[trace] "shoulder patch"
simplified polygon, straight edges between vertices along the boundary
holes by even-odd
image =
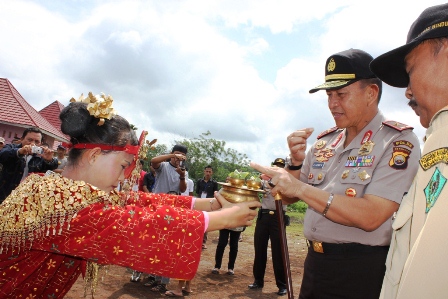
[[[335,127],[333,127],[322,132],[317,136],[317,139],[319,139],[325,136],[338,130],[339,129],[336,125]]]
[[[402,131],[409,129],[413,130],[413,127],[407,125],[402,123],[391,120],[387,121],[384,121],[383,123],[384,125],[394,129],[401,132]]]

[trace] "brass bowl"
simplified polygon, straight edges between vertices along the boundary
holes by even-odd
[[[237,187],[241,187],[245,184],[245,180],[243,179],[229,178],[228,180],[231,185]]]
[[[237,203],[249,201],[259,201],[258,193],[260,192],[264,193],[264,191],[262,190],[249,189],[244,186],[240,187],[235,187],[228,183],[218,183],[223,185],[219,192],[226,200],[232,203]]]
[[[257,189],[261,189],[262,186],[261,181],[251,180],[246,180],[246,185],[248,189],[252,189],[256,190]]]

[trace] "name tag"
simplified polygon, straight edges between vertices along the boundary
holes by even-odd
[[[325,163],[323,162],[314,162],[312,166],[313,169],[321,169],[323,168]]]

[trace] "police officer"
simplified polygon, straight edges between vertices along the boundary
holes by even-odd
[[[278,290],[277,295],[287,295],[286,286],[285,273],[282,258],[280,233],[274,197],[270,193],[270,186],[265,182],[263,182],[263,188],[266,192],[263,197],[262,202],[262,206],[259,211],[254,234],[254,243],[255,255],[253,267],[254,282],[248,286],[251,289],[259,289],[263,288],[267,259],[267,250],[269,239],[271,242],[272,258],[274,273]],[[272,164],[273,165],[281,168],[285,168],[285,159],[281,158],[276,158]],[[283,206],[283,211],[286,211],[286,205]]]
[[[395,121],[387,121],[378,108],[383,83],[368,69],[373,58],[366,52],[355,48],[331,55],[325,63],[325,83],[309,91],[326,90],[328,106],[337,126],[322,133],[309,151],[305,153],[307,141],[313,130],[308,128],[293,132],[287,139],[290,150],[290,161],[287,172],[280,168],[263,167],[253,163],[253,167],[271,178],[271,183],[275,186],[271,191],[274,195],[279,191],[287,204],[302,200],[308,204],[304,226],[304,233],[309,247],[304,266],[304,273],[299,298],[378,298],[385,271],[385,262],[391,238],[393,213],[397,211],[402,198],[407,191],[417,170],[420,154],[419,141],[410,127]]]

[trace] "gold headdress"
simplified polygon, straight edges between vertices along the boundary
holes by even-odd
[[[95,117],[100,119],[98,123],[99,126],[103,125],[106,119],[111,119],[116,113],[115,109],[112,107],[113,99],[110,95],[106,96],[103,92],[101,95],[93,95],[92,92],[88,92],[88,97],[84,98],[83,94],[76,100],[73,98],[70,99],[70,102],[78,102],[87,103],[87,109],[91,115]]]

